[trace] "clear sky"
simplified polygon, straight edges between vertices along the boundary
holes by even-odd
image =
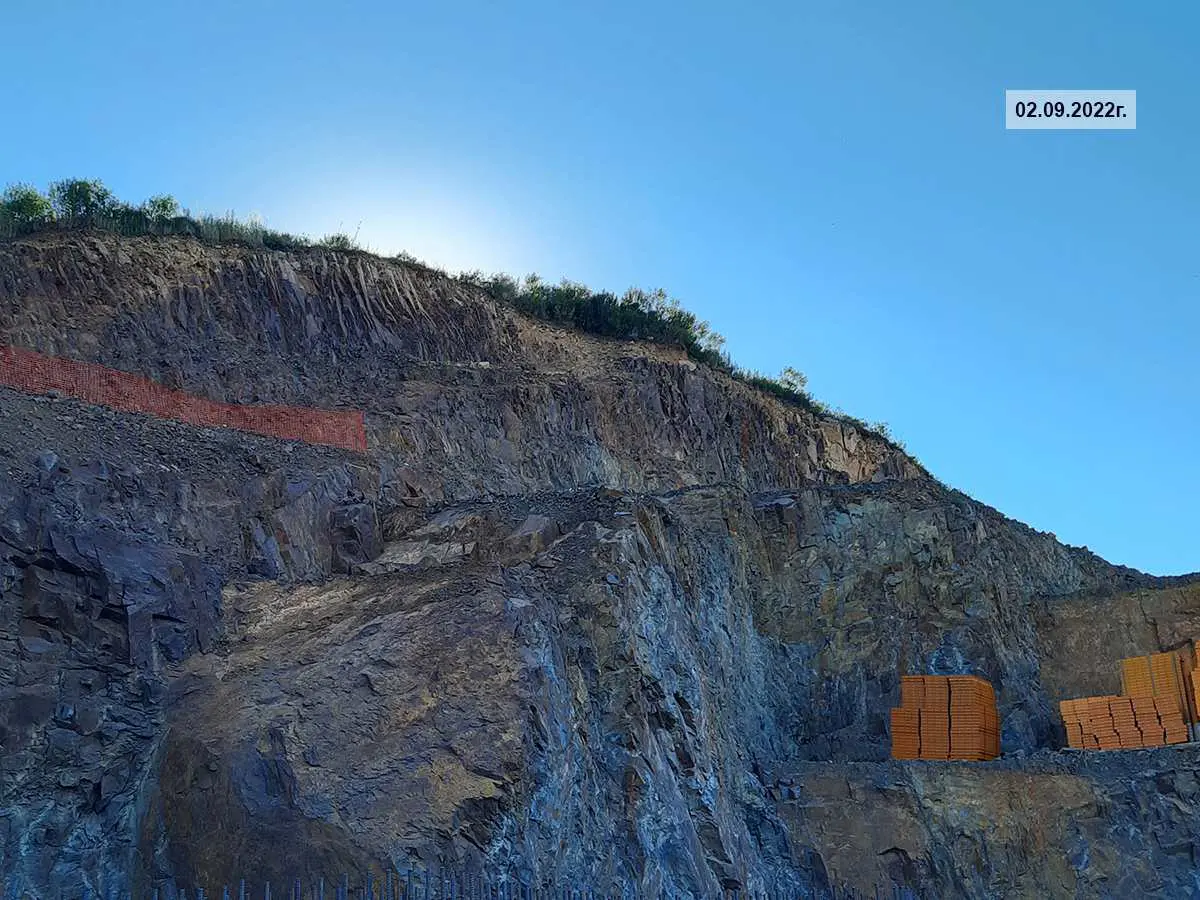
[[[651,3],[289,2],[88,2],[4,0],[2,182],[97,176],[129,202],[168,191],[193,211],[259,213],[272,227],[317,235],[345,229],[384,253],[402,249],[447,268],[565,276],[604,289],[664,287],[722,331],[737,362],[774,374],[787,364],[807,372],[815,396],[865,419],[882,420],[944,481],[1063,540],[1160,575],[1200,570],[1200,324],[1199,7],[1188,3],[1062,2]],[[1005,88],[1137,89],[1137,131],[1005,132],[1002,119]]]

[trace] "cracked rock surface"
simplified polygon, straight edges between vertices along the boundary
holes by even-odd
[[[7,897],[136,890],[353,873],[415,863],[501,873],[546,887],[584,884],[610,896],[830,895],[902,888],[921,896],[1133,897],[1194,895],[1200,759],[1192,747],[1093,755],[1060,751],[1059,698],[1114,691],[1119,658],[1169,647],[1200,634],[1200,584],[1117,568],[940,485],[897,449],[845,422],[788,407],[662,347],[595,339],[528,321],[467,286],[383,260],[321,251],[293,254],[202,246],[186,240],[57,235],[0,244],[0,338],[23,346],[109,365],[231,403],[266,401],[366,409],[371,449],[365,455],[183,425],[0,389],[0,871]],[[980,673],[998,688],[1005,759],[984,765],[890,762],[887,718],[902,672]]]

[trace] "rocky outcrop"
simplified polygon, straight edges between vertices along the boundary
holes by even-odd
[[[9,891],[122,890],[256,878],[286,879],[416,862],[503,873],[545,886],[576,883],[618,896],[816,895],[903,887],[925,896],[1185,895],[1197,793],[1192,749],[1098,755],[1062,754],[1054,705],[1063,695],[1103,692],[1120,656],[1153,651],[1195,633],[1200,587],[1112,566],[941,486],[896,448],[846,422],[789,407],[663,347],[604,341],[531,323],[472,288],[374,257],[315,251],[292,255],[167,240],[82,235],[0,243],[0,333],[16,345],[112,366],[221,402],[266,402],[366,409],[369,452],[360,454],[120,414],[76,402],[0,391],[0,771],[0,865]],[[985,765],[888,761],[886,719],[904,672],[981,673],[998,687],[1006,759]]]
[[[1067,553],[1047,545],[1044,571],[994,564],[1007,540],[985,537],[987,515],[932,488],[902,485],[806,490],[751,498],[733,488],[695,488],[661,498],[597,492],[440,511],[397,547],[421,547],[373,575],[296,588],[266,583],[226,595],[242,619],[221,653],[192,656],[172,716],[181,724],[204,723],[204,741],[187,730],[166,751],[196,774],[161,798],[166,825],[159,840],[178,854],[165,868],[219,881],[246,858],[269,859],[278,818],[302,810],[318,854],[281,858],[269,876],[314,875],[331,861],[442,862],[494,871],[515,864],[521,880],[550,884],[582,880],[614,895],[719,895],[723,889],[808,895],[848,885],[867,893],[896,883],[938,896],[1079,891],[1106,880],[1148,884],[1142,863],[1123,863],[1103,811],[1110,795],[1153,789],[1143,753],[1103,764],[1041,752],[1058,742],[1049,700],[1038,679],[1037,637],[1028,586],[1036,578],[1076,590],[1086,579]],[[1001,690],[1007,753],[1031,759],[978,767],[888,762],[883,710],[896,702],[900,670],[985,671]],[[273,797],[204,785],[210,764],[238,785],[253,784],[267,766],[288,774]],[[213,834],[230,816],[226,803],[243,816],[234,853],[184,835]],[[1148,842],[1189,842],[1193,827],[1182,812]],[[1028,872],[1028,855],[1037,843],[1059,847],[1064,862]],[[1151,755],[1156,773],[1196,763],[1191,750]],[[854,527],[890,537],[860,558]],[[1195,792],[1184,786],[1177,804],[1158,796],[1145,801],[1191,810]],[[1181,885],[1185,870],[1173,859],[1159,880]],[[1065,859],[1104,850],[1098,861]]]
[[[213,652],[226,619],[220,591],[233,572],[300,578],[325,576],[336,551],[338,531],[320,524],[355,506],[356,469],[346,465],[348,454],[247,437],[236,432],[203,432],[158,420],[129,418],[66,401],[43,401],[0,392],[0,458],[8,464],[0,489],[0,864],[9,884],[48,891],[77,885],[82,871],[98,879],[92,884],[123,885],[137,868],[136,827],[155,786],[149,782],[167,727],[167,692],[171,669],[193,655]]]
[[[898,764],[809,764],[794,770],[777,789],[777,809],[795,841],[808,845],[833,879],[871,896],[875,883],[905,884],[919,897],[1187,897],[1196,894],[1193,848],[1197,839],[1198,757],[1194,750],[1165,749],[1116,753],[1043,753],[976,767]]]
[[[49,237],[0,245],[0,338],[21,346],[126,370],[211,399],[367,410],[373,461],[396,488],[434,499],[462,499],[483,494],[521,494],[601,482],[638,490],[668,490],[691,484],[729,481],[757,491],[815,480],[864,480],[903,477],[920,471],[900,451],[846,423],[790,408],[718,373],[699,367],[679,351],[651,345],[597,340],[530,322],[472,287],[384,260],[315,250],[297,255],[213,247],[181,240]]]

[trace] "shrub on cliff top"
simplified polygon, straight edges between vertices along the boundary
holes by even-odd
[[[827,407],[814,399],[802,386],[797,386],[797,382],[786,374],[789,370],[797,374],[795,369],[787,367],[779,378],[774,378],[752,370],[736,369],[735,377],[788,403],[818,413],[830,412]]]
[[[471,273],[461,279],[486,290],[497,298],[536,318],[571,326],[590,333],[625,339],[644,340],[682,347],[691,356],[723,371],[733,372],[733,365],[723,350],[724,338],[662,290],[647,292],[632,288],[620,297],[606,292],[595,292],[578,283],[564,280],[557,285],[549,284],[536,275],[528,275],[522,281],[500,274],[485,278],[479,273]]]
[[[325,236],[320,242],[320,246],[330,249],[348,251],[361,249],[355,239],[344,233],[336,233]]]
[[[142,204],[141,209],[152,221],[162,222],[181,216],[181,209],[179,203],[171,195],[157,195],[148,199]]]
[[[282,250],[296,250],[312,245],[307,238],[267,229],[260,221],[241,221],[231,213],[221,216],[189,214],[171,195],[155,195],[137,206],[119,201],[102,182],[92,179],[70,179],[52,183],[46,195],[30,185],[12,184],[0,197],[0,237],[15,237],[49,229],[95,228],[128,236],[151,235],[184,235],[215,243],[236,243]]]
[[[84,221],[118,212],[121,206],[111,191],[98,180],[92,179],[69,179],[52,183],[49,190],[49,197],[57,219],[65,221]]]
[[[54,211],[49,199],[30,184],[10,184],[0,196],[0,226],[6,226],[13,229],[39,227],[52,220],[54,215]]]
[[[652,342],[681,347],[689,356],[788,403],[819,414],[835,416],[898,447],[886,424],[870,425],[816,401],[807,390],[807,377],[789,366],[776,378],[736,367],[724,349],[724,338],[663,290],[630,289],[622,295],[593,291],[581,284],[565,280],[554,286],[531,274],[520,281],[502,273],[488,277],[474,271],[460,275],[459,280],[482,289],[530,316],[603,336]],[[12,184],[0,196],[0,236],[13,237],[53,228],[93,227],[126,235],[186,235],[211,243],[235,243],[277,250],[298,250],[313,246],[309,238],[266,229],[259,221],[240,221],[231,213],[221,217],[208,215],[192,216],[170,195],[155,195],[137,207],[121,202],[99,180],[71,179],[52,183],[47,196],[28,184]],[[319,246],[338,251],[360,250],[356,238],[338,232],[321,239]],[[401,251],[396,261],[444,275]]]

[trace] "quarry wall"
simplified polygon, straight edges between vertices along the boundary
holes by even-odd
[[[414,859],[465,866],[505,860],[530,884],[594,884],[609,897],[829,895],[850,885],[870,897],[880,886],[923,896],[1186,896],[1195,884],[1193,846],[1200,846],[1200,755],[1186,746],[1107,754],[1064,753],[1056,700],[1115,689],[1112,659],[1153,652],[1200,631],[1200,588],[1176,588],[1070,548],[930,479],[901,452],[848,423],[785,405],[660,348],[598,339],[522,319],[469,287],[383,260],[315,250],[296,254],[85,234],[0,243],[0,346],[0,394],[0,652],[0,886],[55,897],[87,875],[113,893],[226,878],[252,858],[259,874],[280,880]],[[967,766],[888,761],[888,709],[903,699],[899,673],[978,674],[993,685],[1005,757]],[[291,446],[233,431],[177,428],[173,420],[300,440]],[[353,459],[331,447],[365,448],[362,413],[370,412],[370,455]],[[51,390],[86,403],[44,403],[28,396]]]

